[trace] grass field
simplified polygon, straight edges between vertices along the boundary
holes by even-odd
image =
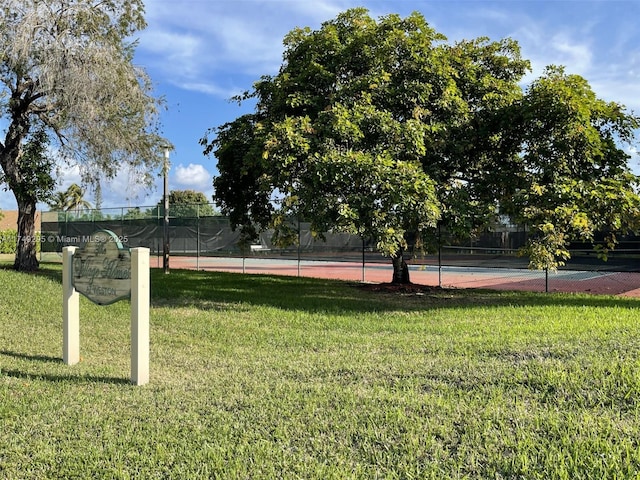
[[[0,267],[0,479],[73,478],[253,478],[363,478],[530,478],[549,479],[640,478],[640,300],[611,297],[477,291],[436,291],[414,294],[373,292],[354,284],[326,280],[174,270],[168,275],[152,270],[151,347],[151,382],[140,388],[129,384],[129,306],[126,301],[102,308],[81,297],[81,363],[71,367],[61,362],[62,343],[60,266],[45,265],[38,275],[24,275]]]

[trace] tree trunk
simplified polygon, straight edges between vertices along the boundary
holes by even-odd
[[[36,247],[37,243],[35,227],[36,204],[36,200],[31,198],[26,198],[16,195],[18,206],[17,242],[16,255],[14,265],[14,269],[20,271],[34,271],[38,269],[39,265]]]
[[[408,266],[404,259],[403,250],[399,248],[399,250],[393,258],[392,256],[393,273],[392,284],[411,284],[410,279]]]

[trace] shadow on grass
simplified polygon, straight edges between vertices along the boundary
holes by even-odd
[[[76,383],[83,384],[96,383],[126,385],[131,384],[130,380],[122,378],[90,375],[66,375],[44,374],[36,374],[23,372],[15,370],[7,370],[3,368],[0,372],[0,375],[2,375],[23,380],[34,381],[45,381],[55,383]]]
[[[38,270],[31,272],[19,272],[14,269],[12,264],[6,264],[0,263],[0,270],[8,271],[23,275],[32,275],[48,279],[61,284],[62,282],[62,266],[57,264],[40,264],[40,268]]]
[[[638,308],[640,300],[632,298],[587,294],[570,294],[478,289],[447,289],[425,286],[422,291],[390,291],[367,288],[372,285],[349,281],[314,279],[314,278],[175,269],[168,275],[158,268],[151,268],[151,305],[158,307],[179,307],[190,306],[204,310],[216,309],[235,310],[242,304],[310,312],[343,312],[426,311],[430,309],[517,306],[546,306],[565,307],[578,306],[597,307]],[[36,275],[58,283],[62,282],[62,267],[57,264],[42,264],[38,271],[25,275]],[[0,269],[13,270],[10,265]]]
[[[322,280],[310,278],[261,275],[256,274],[246,275],[234,273],[185,270],[174,270],[168,275],[157,269],[151,269],[151,304],[165,307],[190,305],[197,308],[208,309],[212,303],[237,305],[243,303],[291,310],[333,312],[372,312],[405,310],[410,311],[446,308],[521,306],[545,306],[568,307],[575,306],[637,308],[639,303],[638,299],[584,294],[555,294],[531,292],[463,289],[442,289],[435,287],[426,287],[421,290],[375,291],[363,284],[336,280]]]
[[[47,356],[43,355],[33,355],[15,352],[4,350],[0,350],[0,355],[9,356],[15,358],[34,361],[54,363],[62,363],[62,359],[58,357]]]
[[[130,380],[117,377],[113,377],[90,375],[74,375],[66,374],[62,375],[54,374],[40,374],[28,373],[17,370],[2,368],[0,371],[0,375],[31,381],[40,380],[51,382],[94,383],[121,384],[130,384]],[[4,350],[0,350],[0,355],[11,357],[18,359],[37,362],[61,364],[64,362],[61,358],[43,355],[34,355]]]

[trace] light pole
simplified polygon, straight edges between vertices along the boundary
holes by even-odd
[[[163,200],[164,207],[163,226],[163,270],[165,274],[169,274],[169,256],[170,252],[169,229],[169,207],[168,184],[168,180],[169,160],[170,150],[168,146],[164,146],[164,162],[163,173],[164,177]]]

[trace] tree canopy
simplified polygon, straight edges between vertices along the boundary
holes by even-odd
[[[636,178],[627,167],[628,156],[617,144],[631,140],[638,120],[617,104],[598,100],[585,80],[552,67],[524,92],[520,84],[530,67],[513,39],[494,41],[484,38],[450,43],[417,12],[405,18],[391,14],[374,21],[363,8],[345,11],[316,30],[296,28],[285,37],[283,63],[276,76],[264,76],[237,101],[255,99],[256,111],[214,129],[202,141],[206,153],[217,156],[219,175],[214,179],[215,199],[246,236],[254,236],[257,228],[275,227],[276,239],[289,240],[287,219],[293,216],[309,221],[315,231],[342,230],[374,238],[380,250],[394,259],[394,281],[408,281],[401,256],[410,237],[425,242],[438,222],[452,232],[468,234],[494,220],[502,212],[534,226],[528,250],[532,266],[554,267],[566,253],[566,240],[578,233],[586,238],[597,228],[630,228],[637,213]],[[575,196],[569,207],[566,191]]]
[[[169,207],[169,215],[172,217],[191,218],[215,216],[217,213],[209,201],[204,193],[193,190],[171,190],[168,195]],[[154,208],[160,215],[164,213],[164,202],[162,198],[158,203],[158,206]]]
[[[600,100],[583,77],[566,73],[564,68],[552,66],[530,85],[516,115],[511,117],[514,129],[520,132],[520,165],[511,177],[512,184],[517,185],[516,194],[503,202],[503,208],[516,220],[531,227],[532,238],[526,250],[534,267],[555,269],[569,258],[568,246],[571,240],[594,242],[596,233],[605,234],[604,241],[596,245],[605,257],[608,250],[615,247],[618,235],[638,230],[640,218],[640,199],[638,195],[638,178],[631,170],[629,164],[630,155],[620,147],[635,143],[635,130],[640,126],[638,117],[627,113],[621,104]]]
[[[55,184],[48,181],[55,176],[54,158],[79,163],[85,181],[89,183],[103,174],[108,178],[113,176],[124,162],[137,170],[142,178],[150,181],[152,168],[161,162],[161,146],[164,142],[157,132],[157,115],[161,102],[153,97],[150,79],[143,70],[132,63],[135,42],[130,40],[137,31],[145,27],[142,0],[5,0],[0,8],[0,115],[8,125],[0,145],[0,164],[3,174],[0,179],[15,195],[19,210],[18,227],[18,250],[15,267],[22,270],[38,268],[35,253],[34,219],[36,203],[50,194]],[[43,144],[51,142],[50,148],[36,156],[28,154],[29,139],[41,134],[45,137],[35,140]]]

